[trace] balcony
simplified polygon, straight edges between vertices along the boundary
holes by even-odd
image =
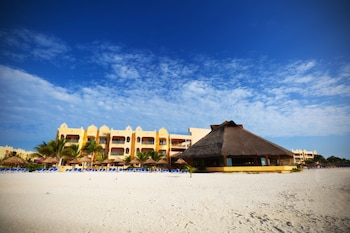
[[[125,144],[125,140],[112,140],[112,142],[110,143],[115,144]]]
[[[153,137],[144,137],[143,136],[142,141],[141,143],[145,145],[154,145],[155,143],[155,141]]]
[[[191,141],[187,140],[175,139],[176,140],[171,140],[171,145],[172,147],[183,148],[189,148],[187,147],[191,146]]]
[[[111,154],[109,155],[124,155],[124,148],[114,148],[111,150]]]
[[[69,143],[78,143],[79,142],[79,138],[66,138],[68,144]]]
[[[103,137],[99,138],[99,144],[107,144],[107,138]]]
[[[113,136],[112,139],[111,143],[114,144],[125,144],[125,137],[121,136]]]

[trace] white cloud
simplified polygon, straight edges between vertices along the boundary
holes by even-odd
[[[56,37],[24,29],[20,30],[4,31],[0,34],[0,39],[5,43],[2,45],[6,46],[3,53],[12,57],[13,58],[26,59],[33,59],[46,60],[51,62],[55,62],[55,59],[63,60],[62,59],[72,60],[72,57],[68,55],[70,48],[62,41]]]
[[[67,86],[57,86],[44,79],[48,77],[39,77],[18,69],[0,66],[0,99],[3,106],[0,127],[5,128],[9,126],[31,127],[35,125],[39,135],[42,127],[55,130],[61,123],[66,122],[72,127],[86,127],[92,124],[99,126],[105,125],[117,129],[124,128],[128,125],[135,127],[140,124],[144,130],[151,130],[163,127],[174,133],[187,131],[187,127],[207,127],[211,124],[220,123],[225,120],[233,120],[244,125],[247,129],[262,136],[329,135],[350,134],[350,107],[344,103],[349,102],[350,84],[350,65],[342,65],[336,72],[328,70],[326,64],[313,60],[292,62],[284,64],[277,64],[265,58],[260,60],[246,59],[216,59],[200,56],[185,61],[164,56],[159,57],[148,51],[132,51],[112,44],[96,42],[87,46],[80,46],[90,57],[86,61],[100,72],[100,79],[78,87],[74,86],[74,90]],[[13,47],[21,48],[21,52],[31,49],[36,50],[30,55],[43,59],[52,59],[68,52],[70,48],[56,38],[24,31],[15,36],[9,37],[7,43]],[[49,51],[43,52],[44,47]]]

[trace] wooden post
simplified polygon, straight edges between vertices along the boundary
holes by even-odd
[[[270,164],[270,163],[268,159],[268,155],[265,155],[266,165],[269,166]]]

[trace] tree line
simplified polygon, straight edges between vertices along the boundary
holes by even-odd
[[[310,159],[305,161],[305,165],[308,167],[350,167],[350,160],[343,158],[337,157],[333,155],[326,158],[324,156],[320,155],[315,155],[313,159]]]

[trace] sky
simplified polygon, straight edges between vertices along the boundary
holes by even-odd
[[[350,25],[350,1],[343,0],[237,1],[158,0],[92,1],[60,1],[38,0],[30,1],[2,0],[0,7],[0,144],[32,151],[40,143],[55,139],[57,130],[62,123],[67,123],[68,127],[75,128],[106,125],[111,129],[125,129],[129,124],[134,130],[139,125],[144,130],[158,130],[164,126],[170,133],[187,134],[189,127],[210,128],[210,124],[219,124],[227,120],[232,120],[251,132],[289,149],[315,150],[324,157],[335,156],[350,159]]]

